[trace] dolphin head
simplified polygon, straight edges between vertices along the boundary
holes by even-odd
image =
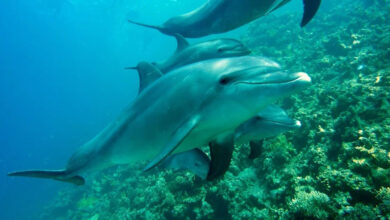
[[[237,40],[233,39],[225,38],[221,38],[223,39],[218,39],[211,42],[214,44],[215,54],[219,57],[225,57],[242,56],[250,54],[251,52],[243,43]]]
[[[219,39],[211,40],[200,43],[197,46],[197,57],[202,57],[202,59],[209,59],[220,58],[233,57],[244,56],[250,54],[251,52],[243,43],[237,40],[228,38],[221,38]]]
[[[224,59],[220,59],[214,62],[211,68],[211,72],[216,69],[218,73],[215,79],[215,83],[217,94],[212,105],[210,105],[210,110],[220,108],[213,116],[220,115],[220,117],[229,118],[233,121],[246,120],[254,116],[263,108],[268,104],[276,100],[306,87],[311,84],[311,79],[307,74],[302,72],[294,73],[282,70],[278,63],[263,57],[248,56]]]
[[[269,105],[263,109],[254,117],[240,125],[236,130],[235,134],[236,142],[239,143],[244,143],[255,140],[260,140],[264,138],[275,136],[282,133],[290,130],[297,129],[301,127],[301,122],[297,120],[290,118],[284,110],[277,106],[273,105]]]

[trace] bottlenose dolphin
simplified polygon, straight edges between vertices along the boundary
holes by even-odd
[[[166,73],[176,68],[193,63],[205,60],[216,58],[222,58],[229,57],[242,56],[250,54],[250,50],[246,47],[239,41],[234,39],[224,38],[217,39],[205,41],[199,43],[191,44],[184,38],[178,34],[173,34],[177,42],[177,48],[174,54],[169,58],[163,62],[153,63],[162,73]],[[133,69],[142,70],[142,66],[140,67],[129,67],[125,69]]]
[[[269,105],[260,112],[254,117],[245,122],[236,129],[235,136],[235,142],[238,144],[247,143],[249,142],[251,152],[250,150],[249,158],[253,159],[257,157],[261,154],[263,142],[264,138],[276,136],[284,132],[301,127],[300,121],[290,118],[285,111],[281,108],[277,106],[273,105]]]
[[[290,118],[284,110],[277,106],[273,105],[269,105],[263,109],[254,117],[253,117],[238,127],[235,134],[235,141],[239,144],[246,143],[250,141],[259,140],[269,137],[275,136],[286,131],[299,128],[301,125],[300,121],[296,120]]]
[[[212,159],[207,179],[212,179],[222,175],[227,169],[230,162],[234,141],[234,131],[241,124],[257,114],[265,106],[277,99],[308,86],[312,80],[305,72],[291,73],[282,70],[276,62],[262,57],[244,56],[240,57],[215,59],[184,66],[162,76],[148,86],[122,114],[95,137],[82,146],[71,156],[65,169],[61,170],[34,170],[9,173],[9,176],[22,176],[53,179],[73,183],[79,185],[84,183],[83,175],[92,171],[100,170],[118,164],[131,164],[149,161],[144,170],[149,170],[160,164],[164,159],[173,154],[183,152],[209,144]]]
[[[288,3],[291,0],[208,0],[207,2],[198,8],[188,13],[170,18],[166,22],[159,26],[145,24],[129,20],[128,21],[135,24],[159,30],[161,32],[168,35],[172,35],[177,33],[187,38],[196,38],[219,33],[223,33],[235,29],[271,12]],[[301,23],[302,27],[306,25],[314,16],[320,5],[321,0],[303,0],[304,6],[304,14]]]

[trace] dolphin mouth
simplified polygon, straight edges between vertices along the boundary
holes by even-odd
[[[272,80],[263,82],[249,81],[239,81],[234,84],[240,84],[257,85],[263,85],[282,84],[288,84],[296,82],[304,82],[311,83],[311,79],[309,75],[307,73],[301,72],[299,72],[294,74],[294,78],[290,79],[282,80]]]
[[[265,120],[271,123],[279,125],[290,128],[300,128],[301,126],[301,122],[298,120],[294,120],[290,122],[285,122],[274,120]]]

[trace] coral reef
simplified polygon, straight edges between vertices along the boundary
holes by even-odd
[[[331,0],[332,9],[319,14],[307,28],[299,29],[296,24],[299,18],[292,14],[270,15],[251,24],[242,39],[255,53],[275,59],[289,69],[309,72],[313,79],[313,86],[299,94],[287,98],[279,103],[291,116],[303,122],[301,129],[264,141],[262,155],[253,161],[248,159],[249,149],[248,145],[236,146],[231,166],[224,178],[213,182],[201,181],[188,172],[175,173],[171,171],[141,173],[142,164],[137,167],[120,166],[100,174],[90,184],[80,188],[70,188],[63,191],[42,215],[43,219],[255,219],[290,219],[299,218],[322,219],[390,219],[390,62],[390,14],[390,1],[363,1],[345,0],[342,4]]]

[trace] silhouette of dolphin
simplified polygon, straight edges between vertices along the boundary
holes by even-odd
[[[131,20],[127,20],[131,23],[159,30],[161,32],[168,35],[179,34],[187,38],[196,38],[214,34],[223,33],[235,29],[269,13],[279,8],[289,2],[291,0],[210,0],[198,8],[188,13],[171,18],[161,25],[153,25],[145,24]],[[303,0],[304,6],[304,14],[301,23],[302,27],[306,25],[315,15],[320,5],[321,0]]]
[[[97,171],[117,164],[131,164],[149,161],[144,170],[149,170],[160,164],[171,155],[191,150],[199,146],[210,145],[211,161],[207,179],[211,180],[223,175],[229,166],[234,145],[234,137],[235,129],[241,124],[254,116],[269,103],[310,85],[312,79],[305,73],[290,73],[282,70],[278,64],[266,58],[253,56],[215,59],[196,63],[179,68],[159,78],[148,86],[122,114],[95,137],[85,144],[71,156],[65,169],[59,170],[33,170],[8,173],[9,176],[20,176],[52,179],[72,183],[78,185],[84,184],[84,175],[93,171]]]

